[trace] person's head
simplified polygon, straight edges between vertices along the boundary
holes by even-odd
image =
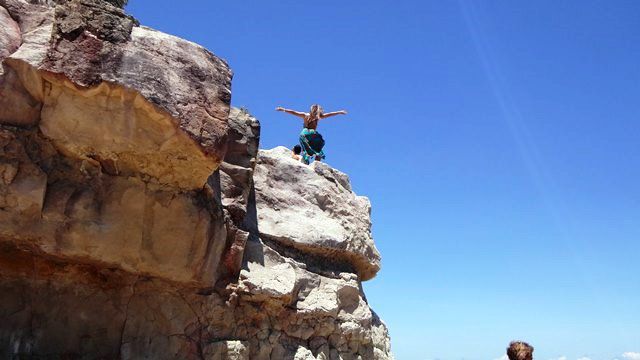
[[[300,155],[302,149],[300,145],[295,145],[292,150],[295,155]]]
[[[534,348],[526,342],[518,341],[512,341],[507,349],[507,355],[510,360],[533,360],[533,354]]]
[[[310,109],[310,110],[309,114],[312,119],[318,118],[323,112],[323,108],[319,105],[317,104],[313,104]]]

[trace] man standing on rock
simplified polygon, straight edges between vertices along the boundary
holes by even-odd
[[[303,126],[304,126],[299,139],[302,150],[302,161],[308,165],[313,157],[316,161],[320,161],[325,158],[325,155],[323,149],[325,142],[321,134],[317,130],[319,120],[333,116],[348,113],[344,110],[326,113],[324,113],[321,105],[313,104],[310,109],[310,112],[308,113],[277,107],[275,111],[281,111],[300,117],[304,119]]]

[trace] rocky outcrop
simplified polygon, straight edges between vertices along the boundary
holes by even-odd
[[[241,268],[245,245],[250,236],[256,237],[258,232],[255,208],[255,195],[253,189],[253,176],[258,150],[260,125],[258,121],[245,110],[232,108],[229,115],[229,128],[227,152],[219,170],[210,179],[209,184],[215,191],[224,211],[226,221],[227,241],[224,258],[222,262],[221,272],[227,281],[233,281],[237,278]]]
[[[286,148],[258,152],[260,123],[246,111],[229,108],[231,73],[226,63],[198,45],[143,27],[119,8],[101,0],[36,1],[0,0],[0,289],[0,358],[308,359],[387,359],[391,357],[387,328],[368,305],[360,283],[378,272],[381,260],[371,238],[368,199],[354,195],[346,175],[324,164],[304,165],[291,159]]]
[[[20,0],[5,0],[10,14],[19,19],[22,32],[22,46],[3,61],[21,82],[16,85],[28,100],[11,104],[27,109],[40,108],[36,115],[25,119],[3,116],[1,123],[22,126],[37,126],[59,151],[76,158],[106,163],[110,171],[126,175],[145,175],[163,184],[189,190],[200,189],[222,160],[225,148],[230,96],[231,73],[225,63],[200,46],[144,27],[134,26],[136,22],[121,10],[100,0],[83,0],[64,2],[54,8],[30,4]],[[177,171],[165,171],[168,166]]]
[[[83,358],[226,359],[391,359],[387,328],[367,306],[355,275],[345,273],[339,278],[324,277],[304,270],[304,265],[281,256],[263,244],[248,242],[254,257],[264,255],[263,261],[253,257],[244,270],[237,288],[230,292],[204,292],[159,278],[142,276],[112,268],[90,266],[38,256],[28,251],[5,245],[0,246],[0,304],[0,349],[3,359],[21,356]]]
[[[271,359],[295,358],[304,359],[391,359],[390,343],[387,328],[367,304],[360,282],[356,274],[347,272],[336,272],[330,275],[326,270],[321,274],[314,271],[300,258],[291,258],[269,246],[260,240],[254,241],[250,240],[245,251],[245,266],[241,272],[238,286],[235,290],[240,303],[246,303],[258,305],[269,313],[272,319],[277,319],[276,329],[266,329],[256,336],[264,336],[264,341],[259,343],[258,348],[271,350]],[[274,333],[276,341],[275,347],[272,343]]]
[[[357,273],[363,281],[375,276],[380,267],[380,256],[371,238],[370,203],[366,197],[357,196],[352,192],[350,183],[346,174],[340,172],[321,162],[314,162],[311,166],[307,166],[291,158],[289,149],[280,147],[272,150],[260,152],[255,176],[260,234],[263,239],[270,240],[270,244],[307,255],[314,255],[319,260],[314,262],[314,267],[325,270],[330,268]]]
[[[230,71],[223,62],[198,45],[147,29],[134,27],[135,22],[120,9],[98,0],[69,1],[52,8],[19,0],[6,0],[3,10],[11,16],[3,19],[9,23],[3,43],[17,43],[16,24],[20,30],[21,45],[3,60],[2,102],[6,104],[0,118],[4,162],[5,184],[3,191],[0,236],[52,256],[102,264],[177,281],[193,282],[203,286],[214,286],[225,239],[222,209],[211,206],[206,192],[202,191],[210,174],[219,166],[225,151],[229,103]]]

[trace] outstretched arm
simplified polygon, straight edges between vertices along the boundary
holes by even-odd
[[[322,114],[321,117],[322,118],[327,118],[333,116],[345,114],[347,114],[348,113],[344,110],[340,110],[340,111],[331,112]]]
[[[308,115],[307,113],[283,108],[282,107],[278,107],[277,106],[276,111],[280,111],[297,116],[303,118]]]

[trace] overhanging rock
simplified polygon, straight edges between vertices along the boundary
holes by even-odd
[[[0,167],[3,185],[0,189],[0,240],[24,246],[53,257],[81,263],[117,267],[128,271],[206,287],[214,286],[227,235],[222,207],[204,190],[208,177],[219,167],[227,148],[231,72],[226,63],[197,44],[141,26],[121,9],[101,0],[70,0],[49,6],[47,1],[1,0],[0,5],[0,57],[3,69],[0,78]]]
[[[371,238],[368,200],[353,193],[346,175],[324,164],[304,165],[291,159],[287,148],[258,152],[260,125],[246,110],[229,109],[231,73],[226,64],[198,45],[141,26],[119,8],[109,5],[120,0],[0,0],[0,267],[0,358],[209,359],[305,359],[322,360],[355,359],[392,360],[388,329],[369,306],[361,282],[374,276],[380,266],[380,257]]]
[[[334,267],[336,271],[352,271],[357,273],[362,280],[372,279],[380,268],[380,255],[371,237],[370,202],[366,197],[358,196],[353,192],[347,175],[336,170],[324,163],[314,162],[310,167],[292,159],[290,150],[282,146],[271,150],[260,150],[254,176],[259,230],[262,239],[292,254],[297,253],[309,263],[318,263],[318,267],[328,269]]]
[[[99,0],[78,0],[66,2],[53,8],[17,0],[6,0],[9,14],[19,19],[23,34],[21,46],[3,61],[15,74],[30,97],[19,104],[30,110],[36,101],[42,107],[41,116],[25,119],[15,116],[0,116],[0,123],[22,126],[38,125],[45,136],[66,156],[112,164],[113,171],[130,176],[144,176],[165,185],[188,190],[201,189],[208,177],[221,163],[226,147],[227,120],[229,112],[231,72],[225,62],[198,45],[139,25],[121,9]],[[0,34],[5,38],[11,38],[10,34]]]

